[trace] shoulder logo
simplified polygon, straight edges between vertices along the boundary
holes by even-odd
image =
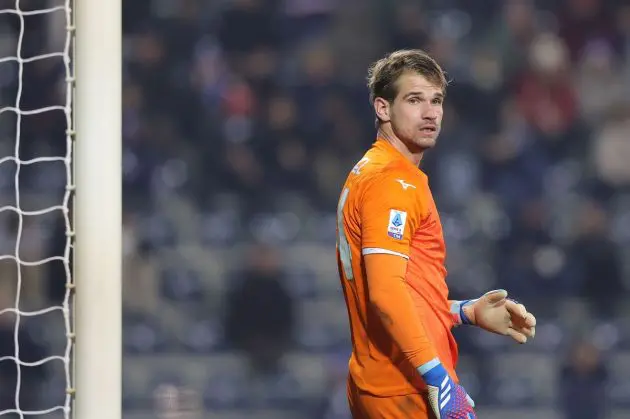
[[[356,164],[353,168],[352,171],[353,174],[358,175],[359,175],[362,168],[370,161],[369,158],[365,157],[358,162]]]
[[[389,221],[387,231],[388,236],[398,240],[403,239],[405,227],[407,215],[406,211],[401,211],[392,209],[390,210]]]
[[[396,181],[400,183],[404,191],[411,187],[412,188],[416,189],[416,186],[412,184],[407,183],[403,180],[401,179],[396,179]]]

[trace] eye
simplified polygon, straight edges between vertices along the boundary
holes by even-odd
[[[416,104],[420,103],[420,102],[419,98],[415,97],[413,97],[409,99],[408,102],[412,104]]]
[[[434,99],[433,99],[432,103],[436,105],[439,105],[443,103],[443,98],[436,98]]]

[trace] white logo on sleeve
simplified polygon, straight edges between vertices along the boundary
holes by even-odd
[[[415,185],[407,183],[404,180],[400,179],[396,179],[396,181],[400,183],[404,191],[411,187],[415,189],[416,187]]]
[[[361,170],[365,165],[369,163],[369,158],[365,157],[358,162],[356,164],[353,168],[351,172],[356,175],[360,175]]]
[[[395,239],[400,240],[403,238],[406,221],[407,216],[407,212],[392,209],[390,210],[389,221],[387,231],[387,235]]]

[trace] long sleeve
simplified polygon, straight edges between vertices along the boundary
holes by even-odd
[[[407,263],[406,259],[395,255],[385,254],[370,254],[365,256],[366,271],[369,290],[369,301],[372,307],[378,314],[386,329],[391,335],[393,339],[412,364],[416,368],[436,358],[437,354],[435,349],[429,339],[424,326],[414,307],[413,302],[404,281]]]

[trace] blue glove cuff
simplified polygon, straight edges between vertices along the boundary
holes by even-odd
[[[476,299],[467,300],[455,301],[452,302],[450,311],[454,318],[455,324],[458,325],[462,324],[467,325],[471,325],[472,323],[470,319],[466,315],[463,309],[465,306],[478,300]]]
[[[433,386],[439,387],[444,379],[449,375],[438,358],[434,358],[434,359],[424,364],[417,368],[418,371],[422,377],[426,384]]]

